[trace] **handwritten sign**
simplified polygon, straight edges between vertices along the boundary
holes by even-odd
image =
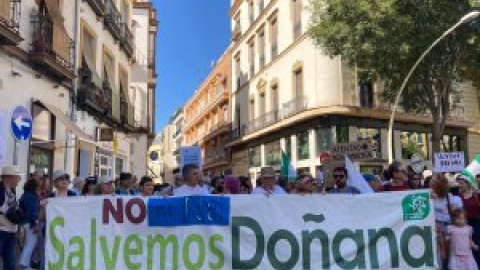
[[[333,145],[331,149],[332,159],[335,162],[344,162],[345,158],[346,154],[350,159],[354,161],[363,160],[374,159],[374,148],[372,143],[367,141],[358,141],[360,142],[355,142],[339,144]]]
[[[439,152],[435,154],[435,172],[439,173],[442,172],[460,172],[464,170],[465,168],[464,152]]]
[[[154,227],[191,226],[193,225],[226,226],[230,225],[230,197],[199,196],[191,196],[189,197],[182,197],[166,199],[150,199],[148,202],[148,222],[149,226]]]
[[[192,146],[190,147],[181,147],[180,150],[180,164],[181,168],[188,164],[196,164],[200,169],[201,171],[202,165],[202,156],[201,147],[197,146]]]

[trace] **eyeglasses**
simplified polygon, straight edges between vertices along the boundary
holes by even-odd
[[[341,179],[345,178],[345,175],[334,175],[332,176],[336,179]]]

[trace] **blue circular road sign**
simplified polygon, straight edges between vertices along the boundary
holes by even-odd
[[[14,108],[11,117],[11,127],[12,133],[15,139],[19,141],[24,141],[29,139],[32,134],[33,126],[33,122],[32,117],[28,109],[23,106],[18,106]]]

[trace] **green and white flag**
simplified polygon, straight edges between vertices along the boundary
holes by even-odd
[[[470,181],[470,183],[474,186],[472,187],[478,188],[478,185],[475,179],[476,174],[480,174],[480,154],[475,157],[475,158],[466,169],[462,171],[462,175],[467,176]]]
[[[290,159],[284,151],[282,151],[282,163],[281,172],[282,176],[284,176],[288,178],[289,182],[294,182],[297,176],[297,175],[296,171]]]

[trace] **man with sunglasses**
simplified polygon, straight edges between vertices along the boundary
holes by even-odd
[[[359,190],[357,188],[350,186],[347,185],[348,175],[348,170],[344,167],[335,167],[333,171],[333,176],[335,183],[335,188],[334,188],[329,192],[332,194],[360,194]]]

